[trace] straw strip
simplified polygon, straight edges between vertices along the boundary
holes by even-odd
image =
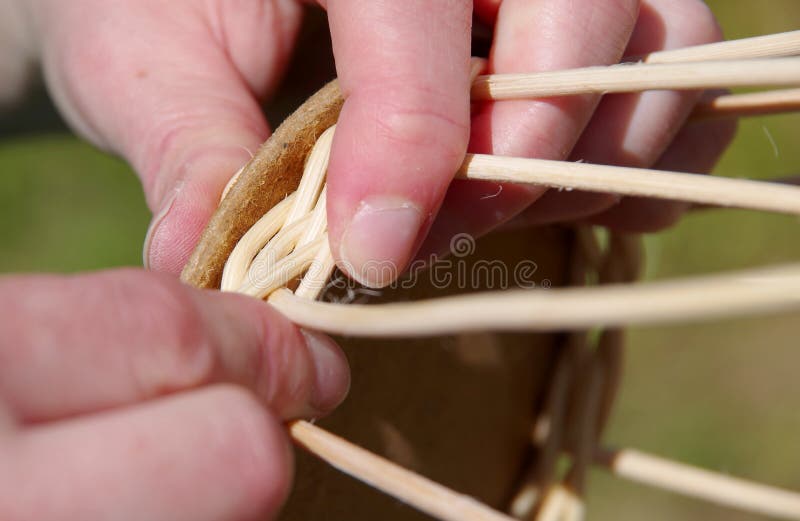
[[[598,454],[596,461],[608,469],[616,476],[726,506],[774,517],[793,520],[800,520],[800,494],[793,492],[713,472],[630,449],[616,451],[605,451]]]
[[[634,92],[648,90],[690,90],[720,88],[772,86],[800,86],[800,58],[776,58],[770,59],[720,61],[698,63],[652,64],[626,64],[534,73],[482,75],[472,84],[471,95],[472,100],[491,100],[524,99],[583,94],[601,94],[619,92]]]
[[[642,61],[652,64],[718,60],[742,59],[792,56],[800,54],[800,31],[786,32],[701,45],[655,52],[644,57]]]
[[[515,521],[514,519],[492,509],[469,496],[457,493],[429,479],[414,473],[351,443],[344,439],[304,421],[296,421],[289,424],[289,432],[296,443],[308,450],[339,470],[393,497],[402,501],[427,514],[444,521]]]
[[[521,183],[539,184],[551,187],[678,200],[690,202],[751,209],[800,215],[800,188],[752,180],[723,178],[702,175],[570,162],[473,154],[467,156],[457,176],[462,178]]]
[[[293,193],[288,196],[260,219],[242,237],[232,251],[226,262],[221,282],[221,291],[235,291],[244,281],[250,263],[256,254],[260,250],[280,231],[297,194]]]
[[[299,276],[309,268],[321,246],[327,243],[327,234],[304,246],[296,249],[289,255],[276,262],[270,259],[261,264],[254,263],[248,273],[247,279],[237,291],[256,298],[262,299],[277,289],[286,286],[290,281]]]
[[[335,124],[322,133],[314,145],[305,163],[303,176],[296,192],[297,196],[295,204],[286,221],[286,225],[291,224],[302,217],[308,214],[315,205],[324,184],[333,137],[335,130]]]
[[[290,224],[285,221],[282,228],[258,253],[252,261],[251,265],[263,266],[277,263],[291,253],[297,246],[299,241],[313,221],[313,214],[308,213],[302,216]],[[248,275],[253,276],[252,269]]]
[[[295,295],[300,298],[311,300],[316,300],[325,288],[336,267],[329,245],[326,240],[321,246],[316,256],[309,267],[300,284],[295,291]]]
[[[749,270],[726,274],[636,285],[626,284],[612,284],[599,287],[538,290],[514,290],[448,297],[424,301],[368,305],[351,304],[346,306],[300,300],[287,290],[281,289],[271,294],[269,301],[293,321],[303,326],[337,334],[377,337],[415,337],[489,330],[520,331],[549,331],[632,324],[657,324],[761,314],[800,309],[800,264]]]

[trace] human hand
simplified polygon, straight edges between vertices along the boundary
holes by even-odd
[[[238,295],[205,292],[184,286],[172,277],[133,269],[78,276],[21,276],[0,278],[0,451],[0,518],[11,520],[59,520],[146,519],[154,521],[232,521],[276,514],[287,494],[292,474],[291,454],[281,419],[323,415],[341,401],[349,384],[346,362],[339,348],[323,335],[301,331],[267,305]]]
[[[592,217],[597,222],[635,230],[653,229],[671,222],[679,212],[680,205],[577,193],[546,192],[543,188],[451,181],[469,145],[474,152],[707,172],[731,137],[732,126],[725,123],[684,124],[700,93],[653,92],[599,97],[587,96],[531,101],[507,101],[477,105],[470,120],[469,86],[472,3],[466,0],[441,1],[329,0],[326,5],[341,86],[347,98],[338,124],[329,171],[329,227],[332,252],[351,275],[369,285],[380,286],[388,280],[370,280],[368,274],[386,271],[360,269],[366,262],[383,261],[402,269],[422,246],[422,251],[438,251],[457,232],[479,235],[519,215],[527,224]],[[269,132],[257,101],[275,85],[288,58],[300,18],[300,7],[291,1],[193,2],[36,0],[32,8],[49,83],[57,101],[75,127],[99,145],[123,154],[140,174],[154,217],[145,254],[151,268],[179,272],[215,206],[224,184]],[[717,40],[721,36],[712,15],[700,0],[577,0],[475,0],[475,13],[495,28],[488,73],[526,72],[615,63],[622,57]]]

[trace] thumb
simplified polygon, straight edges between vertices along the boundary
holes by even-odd
[[[373,287],[386,286],[407,267],[425,236],[456,171],[463,160],[469,136],[469,97],[471,2],[463,0],[445,2],[340,0],[328,6],[333,47],[340,81],[345,98],[331,152],[328,180],[328,215],[331,247],[341,269],[363,284]]]
[[[53,95],[72,124],[95,144],[123,155],[140,175],[148,205],[154,213],[144,249],[145,264],[156,270],[179,273],[219,200],[223,187],[270,133],[256,97],[268,89],[283,68],[299,21],[299,9],[278,13],[264,9],[253,13],[219,14],[227,3],[210,13],[194,2],[104,2],[94,0],[81,2],[81,10],[63,2],[50,6],[59,13],[44,15],[46,40],[43,61]],[[85,23],[80,16],[101,17],[100,23]],[[269,22],[283,29],[267,31]],[[235,27],[236,31],[226,30],[225,24]]]

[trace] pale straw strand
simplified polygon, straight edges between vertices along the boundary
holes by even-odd
[[[267,243],[281,228],[296,196],[293,193],[279,203],[266,214],[259,219],[239,240],[226,261],[221,282],[221,291],[235,291],[243,283],[250,264],[255,254],[264,247]]]
[[[728,118],[789,113],[800,110],[800,89],[783,89],[760,92],[739,94],[724,94],[706,101],[701,101],[695,108],[692,114],[692,119]]]
[[[800,54],[800,30],[783,33],[754,37],[676,49],[654,52],[640,59],[641,64],[675,64],[706,61],[788,57]],[[753,116],[785,113],[800,110],[800,90],[786,89],[760,93],[738,94],[725,94],[711,100],[700,103],[692,115],[694,119]],[[475,81],[479,73],[486,65],[486,60],[479,58],[473,58],[471,82]],[[538,73],[529,74],[535,79]]]
[[[754,180],[725,178],[686,173],[572,162],[473,154],[468,154],[456,177],[463,178],[527,184],[537,184],[555,188],[571,189],[685,201],[689,202],[800,215],[800,187]]]
[[[482,75],[472,84],[471,95],[472,100],[498,100],[540,98],[584,94],[599,94],[653,90],[690,90],[741,87],[793,86],[800,85],[800,57],[750,60],[741,60],[659,64],[638,63],[533,73]]]

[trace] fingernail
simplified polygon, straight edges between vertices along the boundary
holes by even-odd
[[[152,263],[150,257],[153,240],[157,233],[160,225],[164,220],[172,208],[177,197],[183,185],[183,182],[179,182],[172,191],[172,193],[166,198],[159,211],[152,218],[144,240],[143,251],[143,265],[145,269],[150,269]]]
[[[346,396],[350,385],[350,377],[349,368],[346,357],[337,344],[327,336],[323,334],[309,331],[301,330],[304,337],[315,368],[315,383],[308,403],[314,410],[324,413],[329,412],[342,402]]]
[[[340,248],[341,266],[349,275],[365,286],[377,288],[383,287],[395,280],[411,259],[416,241],[423,223],[423,213],[416,205],[402,198],[381,196],[368,198],[361,203],[343,235]]]

